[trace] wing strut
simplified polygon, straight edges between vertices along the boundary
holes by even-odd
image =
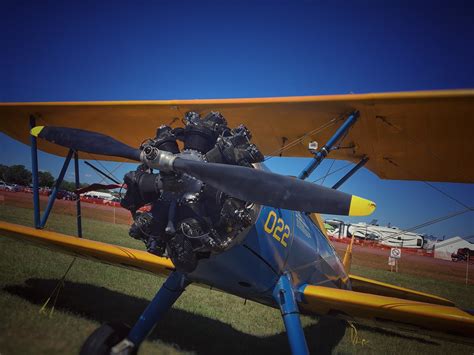
[[[369,158],[366,156],[364,156],[359,162],[358,164],[357,164],[348,172],[338,181],[332,186],[332,189],[337,189],[344,183],[361,168],[368,162]]]
[[[273,297],[279,306],[285,326],[292,354],[294,355],[309,354],[309,352],[304,333],[300,318],[300,314],[293,289],[291,285],[290,276],[286,274],[282,275],[277,283],[273,292]]]
[[[333,148],[336,143],[346,134],[352,125],[356,122],[359,117],[359,111],[353,111],[347,118],[341,126],[328,141],[318,152],[314,154],[314,158],[300,174],[297,178],[304,180],[316,169],[329,153]]]
[[[37,137],[32,134],[30,139],[31,143],[32,173],[34,218],[34,227],[38,229],[44,229],[55,201],[59,190],[71,160],[74,156],[75,181],[76,189],[80,188],[79,171],[79,157],[77,151],[70,149],[66,157],[59,175],[55,182],[54,186],[49,197],[47,205],[41,217],[39,198],[39,175],[38,160]],[[82,238],[82,230],[81,211],[80,198],[76,202],[77,235]],[[34,115],[30,115],[30,128],[33,129],[36,125],[36,118]]]
[[[91,334],[84,344],[81,350],[81,354],[95,353],[99,349],[106,347],[106,350],[110,350],[110,354],[135,354],[143,341],[151,331],[155,325],[165,314],[172,306],[177,299],[181,296],[185,289],[190,283],[185,274],[175,271],[168,277],[156,295],[141,315],[126,337],[114,345],[110,341],[104,345],[106,339],[100,336],[100,332],[101,328],[107,329],[107,323]]]

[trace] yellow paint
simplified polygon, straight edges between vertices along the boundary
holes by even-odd
[[[32,136],[38,137],[38,136],[44,127],[45,126],[37,126],[33,128],[32,128],[30,132]]]
[[[84,258],[137,270],[149,272],[154,274],[167,275],[175,268],[170,259],[159,257],[147,252],[91,240],[66,235],[49,231],[36,229],[28,227],[0,221],[0,237],[7,237],[26,242],[30,242],[39,246]]]
[[[264,225],[264,231],[278,241],[282,245],[287,248],[287,243],[285,239],[288,239],[290,235],[290,228],[285,222],[282,218],[278,218],[276,213],[274,210],[270,210],[267,217],[266,221]]]
[[[358,196],[353,195],[351,199],[349,212],[348,216],[366,216],[371,214],[375,211],[376,207],[376,204],[372,201],[358,197]]]
[[[351,268],[352,256],[352,252],[354,239],[355,237],[353,236],[352,235],[350,244],[347,247],[343,260],[343,265],[346,272],[347,273],[349,273]]]
[[[354,275],[349,275],[352,284],[353,290],[357,291],[360,288],[364,290],[363,292],[368,293],[377,294],[383,296],[395,297],[410,300],[443,305],[448,306],[456,306],[453,302],[445,298],[430,294],[394,285],[363,277]]]
[[[277,219],[277,216],[274,210],[270,210],[270,211],[268,214],[266,221],[264,225],[264,231],[269,234],[271,234],[273,231],[274,230]],[[272,220],[272,224],[271,228],[269,225],[271,219]]]
[[[393,327],[398,325],[402,327],[410,326],[438,332],[454,334],[472,339],[474,335],[474,316],[467,313],[455,307],[427,303],[370,294],[346,290],[309,285],[304,290],[304,301],[299,304],[304,313],[323,315],[330,313],[337,313],[341,312],[351,318],[362,319],[379,322],[384,326]]]
[[[290,233],[290,227],[287,225],[285,225],[284,232],[282,236],[281,237],[281,244],[285,247],[287,247],[287,242],[284,240],[287,239],[289,237]]]
[[[324,225],[324,222],[320,214],[318,213],[310,213],[309,216],[312,221],[317,225],[325,237],[327,238],[327,231]]]
[[[281,241],[281,238],[279,234],[283,231],[285,225],[283,219],[279,218],[278,217],[277,224],[277,225],[272,234],[274,238],[278,241]]]

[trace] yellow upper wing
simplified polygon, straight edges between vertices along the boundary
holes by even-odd
[[[128,268],[141,271],[149,272],[154,274],[167,275],[174,270],[174,266],[170,259],[156,256],[147,252],[80,238],[49,231],[36,229],[6,222],[0,220],[0,236],[12,238],[21,241],[32,243],[42,247],[83,258]]]
[[[355,110],[360,110],[360,119],[350,131],[343,144],[354,148],[333,151],[329,157],[356,162],[366,154],[370,159],[366,167],[383,179],[424,180],[458,182],[474,182],[474,157],[472,143],[472,133],[474,129],[474,90],[447,91],[294,97],[238,99],[100,102],[4,103],[0,103],[0,129],[11,137],[29,144],[29,115],[37,116],[37,125],[49,125],[82,128],[107,134],[132,146],[138,146],[146,138],[153,136],[156,128],[163,124],[178,126],[185,112],[194,110],[204,114],[212,110],[222,112],[232,126],[244,123],[253,133],[253,140],[265,155],[277,155],[282,146],[303,137],[301,141],[283,152],[283,156],[302,157],[311,155],[306,148],[309,141],[316,140],[322,145],[342,122],[337,123],[318,133],[304,137],[308,132],[314,131],[332,120]],[[65,155],[66,149],[41,140],[38,148],[54,154]],[[95,157],[110,160],[121,160],[108,157]]]

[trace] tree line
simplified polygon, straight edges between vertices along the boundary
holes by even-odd
[[[24,186],[30,186],[32,182],[32,175],[31,171],[27,169],[24,165],[17,165],[7,166],[0,163],[0,180],[10,184],[16,184]],[[39,185],[41,187],[48,187],[50,188],[54,186],[56,180],[50,172],[46,171],[39,171],[38,175]],[[74,182],[63,180],[60,186],[61,189],[69,191],[73,191],[76,190],[76,186]],[[85,187],[90,184],[81,183],[79,187]]]

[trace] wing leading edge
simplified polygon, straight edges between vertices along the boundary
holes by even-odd
[[[422,329],[428,332],[434,332],[439,336],[457,340],[462,336],[462,340],[473,341],[474,337],[474,316],[456,307],[397,298],[346,290],[310,285],[305,285],[300,289],[301,301],[299,305],[303,313],[321,315],[330,315],[372,323],[378,327],[405,330]]]
[[[147,252],[91,240],[76,237],[44,230],[40,230],[6,222],[0,220],[0,236],[34,244],[44,248],[79,257],[141,271],[162,275],[167,275],[174,270],[174,266],[170,259],[156,256]]]

